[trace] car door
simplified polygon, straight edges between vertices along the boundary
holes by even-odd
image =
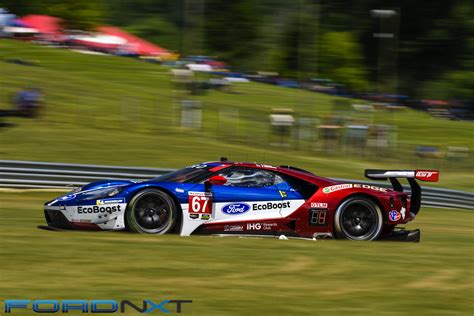
[[[212,195],[213,213],[214,220],[227,219],[246,219],[271,218],[280,217],[280,211],[282,207],[282,197],[275,186],[275,173],[269,171],[256,168],[234,167],[223,171],[220,175],[227,179],[227,183],[223,185],[214,185],[209,189]]]
[[[280,177],[280,180],[276,180],[275,186],[281,196],[283,201],[282,206],[280,213],[282,217],[286,217],[295,211],[300,207],[306,202],[307,197],[305,198],[301,191],[304,191],[294,183],[287,182],[287,181]]]

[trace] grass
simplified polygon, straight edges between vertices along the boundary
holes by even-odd
[[[37,86],[43,88],[47,110],[40,120],[7,119],[17,126],[0,130],[0,159],[9,159],[163,167],[179,167],[203,161],[215,160],[222,155],[237,161],[257,161],[267,163],[296,165],[326,176],[362,179],[364,168],[441,168],[440,187],[474,190],[473,157],[462,161],[455,161],[444,158],[430,159],[417,157],[412,153],[417,145],[437,146],[444,152],[448,146],[464,146],[474,151],[473,137],[474,127],[473,123],[442,120],[414,110],[391,112],[381,110],[369,115],[342,111],[354,120],[370,121],[375,124],[388,124],[396,126],[398,133],[398,146],[391,151],[383,153],[372,150],[362,150],[348,145],[342,150],[333,151],[320,141],[296,141],[291,138],[289,147],[277,147],[270,145],[278,141],[271,133],[268,116],[273,108],[294,108],[296,117],[309,117],[324,122],[333,112],[333,105],[339,98],[321,94],[255,83],[235,85],[233,93],[214,91],[202,96],[183,96],[172,84],[168,68],[131,59],[108,56],[91,56],[56,48],[51,48],[8,40],[0,40],[0,107],[8,108],[15,92],[26,86]],[[180,119],[179,102],[183,97],[201,101],[203,105],[203,127],[197,130],[184,129],[179,126]],[[37,61],[37,66],[25,66],[4,62],[11,57]]]
[[[315,241],[239,238],[156,236],[108,232],[66,232],[62,233],[39,230],[35,226],[43,224],[42,203],[59,194],[52,192],[0,192],[0,287],[1,299],[127,299],[138,302],[147,298],[156,302],[166,299],[193,299],[193,304],[185,306],[183,314],[195,315],[339,315],[348,313],[356,315],[472,315],[474,311],[473,254],[473,235],[474,223],[473,212],[442,209],[424,209],[409,228],[422,228],[422,243]]]

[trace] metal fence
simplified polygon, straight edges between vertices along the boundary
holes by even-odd
[[[105,179],[138,180],[146,180],[173,171],[173,169],[159,168],[150,168],[118,166],[92,165],[38,162],[26,161],[0,160],[0,187],[9,188],[64,188],[68,186],[80,186],[91,182]],[[461,191],[427,187],[422,187],[422,204],[426,206],[449,208],[469,209],[474,210],[474,193]],[[371,184],[384,187],[390,187],[390,184],[383,182],[377,182],[342,179],[334,179],[341,181],[355,183],[362,183]],[[409,192],[409,188],[407,185],[404,190]]]

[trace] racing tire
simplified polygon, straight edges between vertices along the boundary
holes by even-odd
[[[125,222],[128,229],[133,232],[149,234],[164,234],[170,232],[174,227],[178,217],[178,209],[172,198],[166,193],[160,190],[154,189],[146,189],[139,192],[131,199],[125,214]]]
[[[382,232],[383,228],[383,216],[381,210],[375,202],[368,198],[361,196],[355,196],[347,199],[340,204],[335,213],[334,220],[334,225],[336,238],[363,241],[369,241],[378,239]]]

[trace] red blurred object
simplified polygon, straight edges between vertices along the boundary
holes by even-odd
[[[75,222],[71,223],[73,227],[74,227],[78,229],[85,230],[92,230],[97,231],[101,230],[99,226],[97,224],[91,223],[78,222]]]
[[[41,33],[47,35],[56,35],[58,36],[63,34],[61,25],[62,19],[50,16],[44,15],[27,15],[17,20],[23,24],[36,29]]]
[[[210,184],[215,185],[224,185],[227,181],[228,180],[224,177],[219,175],[214,175],[216,176],[212,176],[208,181]]]
[[[449,104],[449,102],[442,100],[422,100],[423,103],[428,106],[432,106],[434,107],[439,106],[441,107],[450,105]]]
[[[158,55],[169,54],[170,52],[163,48],[137,37],[122,30],[118,28],[110,26],[102,26],[97,29],[100,33],[108,35],[116,36],[122,38],[126,40],[128,46],[133,48],[134,52],[139,55],[154,56]]]
[[[95,35],[78,37],[74,38],[74,43],[85,46],[90,48],[104,50],[108,51],[115,50],[119,49],[119,48],[127,46],[126,40],[115,36],[104,35]]]
[[[229,66],[224,62],[218,61],[210,61],[205,63],[213,67],[214,68],[224,68]]]

